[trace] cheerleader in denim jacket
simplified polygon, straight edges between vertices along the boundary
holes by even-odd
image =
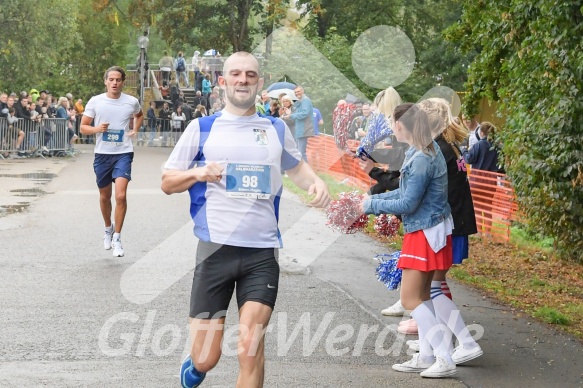
[[[404,363],[393,365],[392,369],[403,372],[421,372],[422,377],[440,378],[455,374],[456,366],[449,353],[449,347],[435,314],[430,297],[431,281],[435,270],[448,270],[452,264],[452,252],[451,237],[453,223],[447,197],[448,183],[446,162],[439,147],[433,140],[429,127],[427,115],[416,104],[406,103],[396,107],[393,116],[393,131],[398,141],[411,145],[406,153],[402,168],[399,189],[365,198],[362,204],[362,210],[367,214],[401,214],[405,233],[398,267],[402,269],[401,302],[419,325],[420,352],[415,354],[411,360]]]

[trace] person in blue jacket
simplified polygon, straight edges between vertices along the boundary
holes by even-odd
[[[289,117],[283,117],[284,119],[290,117],[295,123],[295,138],[300,152],[304,161],[308,162],[307,157],[307,145],[309,137],[314,136],[313,115],[313,106],[309,97],[305,95],[303,87],[298,85],[293,91],[298,99],[293,106],[292,113],[287,116]]]
[[[496,181],[493,176],[492,172],[502,172],[499,166],[498,153],[498,149],[492,140],[494,134],[495,128],[493,124],[489,122],[482,122],[479,126],[479,132],[480,140],[471,147],[469,151],[465,150],[463,153],[465,162],[472,165],[472,170],[470,180],[470,184],[479,195],[475,203],[476,210],[482,216],[478,226],[479,231],[487,238],[491,237],[492,215],[492,206],[491,206],[496,189]]]
[[[451,237],[453,226],[450,207],[448,203],[448,186],[447,165],[439,146],[434,140],[430,131],[427,114],[416,104],[406,103],[396,107],[392,116],[394,133],[398,141],[409,144],[401,170],[401,181],[398,189],[390,192],[369,196],[362,201],[361,208],[365,214],[400,214],[402,218],[405,233],[398,268],[402,268],[401,302],[418,324],[420,347],[423,351],[415,354],[411,360],[393,365],[392,370],[408,373],[420,373],[421,377],[438,378],[450,376],[456,373],[456,365],[449,352],[449,345],[439,324],[430,296],[432,278],[436,270],[448,270],[452,264],[452,248]]]

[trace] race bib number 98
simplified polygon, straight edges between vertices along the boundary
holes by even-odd
[[[107,131],[103,133],[103,135],[102,140],[108,142],[115,143],[119,143],[123,142],[123,140],[124,130],[122,129],[116,130],[118,129],[108,129]]]
[[[237,198],[251,198],[266,199],[270,198],[271,192],[271,181],[270,166],[245,164],[227,164],[226,189],[228,197]]]

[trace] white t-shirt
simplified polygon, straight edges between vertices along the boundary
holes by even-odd
[[[480,131],[480,125],[478,125],[474,130],[470,132],[469,136],[468,145],[468,151],[469,149],[470,151],[474,144],[478,143],[480,139],[479,135]]]
[[[172,118],[173,128],[177,129],[181,129],[182,125],[182,121],[183,122],[187,121],[184,113],[182,113],[179,115],[175,114],[177,113],[175,112],[172,113]]]
[[[135,97],[122,93],[118,99],[111,99],[104,93],[93,97],[89,100],[84,111],[84,115],[94,119],[94,126],[98,126],[103,123],[109,123],[108,133],[96,133],[96,144],[94,150],[95,153],[104,154],[117,154],[133,152],[133,145],[131,139],[126,135],[130,130],[129,125],[131,117],[140,112],[141,108],[139,102]]]
[[[195,223],[194,234],[202,241],[242,247],[269,248],[282,248],[281,236],[278,227],[279,204],[282,191],[281,171],[292,169],[300,163],[301,157],[289,128],[278,118],[260,116],[256,114],[251,116],[238,116],[222,111],[213,115],[193,120],[188,126],[164,166],[167,169],[184,171],[194,167],[201,167],[212,161],[222,164],[225,168],[220,183],[197,182],[189,190],[191,200],[190,213]],[[237,170],[262,169],[267,173],[258,178],[260,184],[265,183],[271,192],[263,198],[240,198],[232,197],[232,191],[228,193],[228,184],[233,191],[233,182],[253,182],[253,178],[245,177],[246,173],[237,174]]]

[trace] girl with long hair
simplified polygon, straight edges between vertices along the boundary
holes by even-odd
[[[398,267],[402,269],[401,302],[405,309],[409,310],[419,326],[420,352],[415,354],[410,361],[392,365],[393,369],[402,372],[420,372],[421,377],[439,378],[456,374],[456,366],[449,353],[449,348],[443,332],[437,319],[430,296],[432,278],[435,270],[448,270],[452,264],[451,232],[453,227],[450,208],[447,199],[447,166],[439,146],[433,141],[426,113],[414,104],[406,103],[396,107],[392,117],[393,131],[398,141],[407,143],[410,147],[406,152],[401,171],[399,190],[370,196],[362,202],[362,211],[367,214],[397,214],[402,216],[405,234]]]

